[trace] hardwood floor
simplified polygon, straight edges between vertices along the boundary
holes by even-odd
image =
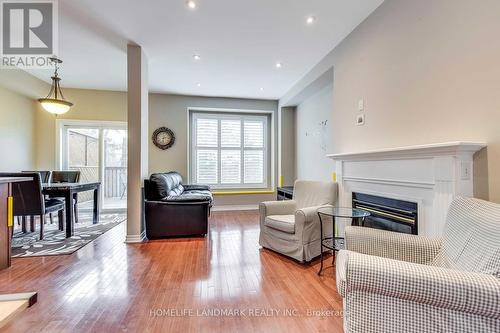
[[[211,216],[210,237],[156,241],[134,245],[124,244],[125,223],[121,224],[73,254],[66,256],[13,259],[12,267],[0,273],[0,293],[38,291],[38,303],[17,316],[3,331],[14,332],[260,332],[342,332],[341,299],[335,288],[334,267],[328,267],[320,278],[316,273],[320,262],[303,265],[267,250],[259,249],[258,240],[259,229],[257,212],[216,212]],[[227,316],[217,316],[216,310],[224,310]],[[240,310],[241,316],[230,316]],[[328,259],[327,267],[332,263]]]

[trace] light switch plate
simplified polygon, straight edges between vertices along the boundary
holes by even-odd
[[[362,112],[363,110],[364,112],[364,100],[362,99],[361,98],[358,102],[358,111]]]
[[[460,175],[462,180],[470,180],[471,178],[471,163],[467,162],[461,162],[461,166]]]

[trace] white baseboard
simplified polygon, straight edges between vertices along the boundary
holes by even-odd
[[[141,243],[145,241],[146,239],[146,232],[144,231],[139,235],[128,235],[126,236],[125,243]]]
[[[258,205],[223,205],[219,206],[214,206],[212,209],[212,211],[239,211],[254,210],[258,210]]]

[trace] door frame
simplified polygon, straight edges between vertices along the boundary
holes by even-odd
[[[67,149],[66,141],[66,137],[64,136],[64,132],[67,127],[78,127],[99,129],[100,133],[99,138],[99,179],[102,185],[104,177],[104,152],[104,138],[102,134],[102,130],[107,129],[122,129],[127,130],[127,122],[117,121],[80,120],[66,119],[56,119],[56,131],[55,140],[56,138],[55,147],[55,170],[63,170],[64,166],[64,161],[68,153],[65,149]],[[104,189],[101,189],[99,201],[100,209],[103,212]]]

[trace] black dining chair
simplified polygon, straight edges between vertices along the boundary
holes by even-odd
[[[51,177],[50,182],[55,183],[77,183],[80,181],[81,171],[51,171]],[[78,197],[75,192],[73,199],[73,203],[74,217],[75,223],[78,223]],[[52,217],[50,216],[50,217],[52,221]]]
[[[56,183],[78,183],[80,180],[81,172],[79,171],[52,171],[51,174],[51,182]]]
[[[24,173],[31,173],[38,172],[40,174],[41,178],[41,182],[44,183],[48,183],[50,181],[51,175],[51,171],[21,171]]]
[[[44,236],[44,231],[45,215],[58,212],[59,224],[59,230],[64,230],[64,202],[61,200],[51,198],[46,200],[42,192],[42,184],[41,177],[39,172],[27,173],[29,172],[23,172],[21,173],[0,173],[0,177],[19,177],[32,178],[29,180],[12,184],[13,206],[13,215],[18,217],[35,216],[40,216],[40,240],[42,240]],[[31,231],[34,232],[34,218],[31,221]],[[23,232],[26,232],[25,217],[23,220]]]
[[[48,183],[50,180],[51,175],[51,171],[21,171],[24,173],[32,173],[37,172],[40,174],[42,183]],[[34,216],[30,216],[30,222],[32,227],[30,228],[34,228]],[[23,216],[22,218],[24,227],[22,228],[25,228],[26,222],[26,217]],[[51,225],[53,223],[53,219],[51,213],[50,215],[50,221]],[[18,217],[18,225],[20,224],[19,221],[20,220]]]

